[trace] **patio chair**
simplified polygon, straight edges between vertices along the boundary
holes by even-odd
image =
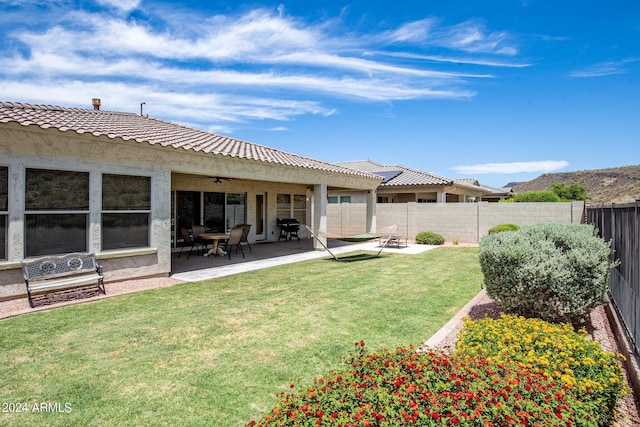
[[[202,239],[198,237],[200,234],[205,233],[205,227],[202,225],[193,225],[192,228],[192,235],[195,243],[198,244],[202,245],[204,251],[206,252],[206,249],[210,241],[206,239]]]
[[[190,246],[190,251],[188,256],[187,257],[188,260],[191,255],[195,246],[197,245],[201,245],[201,249],[203,248],[202,244],[197,242],[194,240],[186,227],[181,227],[180,230],[183,241],[180,252],[178,256],[178,258],[180,257],[184,248],[185,247]]]
[[[246,243],[250,250],[251,253],[252,251],[251,247],[250,245],[247,239],[248,239],[248,235],[250,231],[251,225],[249,224],[244,224],[241,226],[243,230],[240,242],[242,243]],[[236,249],[236,255],[237,253],[237,247]]]
[[[235,245],[236,251],[240,249],[243,258],[245,257],[243,249],[241,243],[241,239],[243,231],[243,227],[238,227],[231,229],[229,237],[225,244],[225,249],[224,249],[227,253],[230,261],[231,257],[231,250]]]

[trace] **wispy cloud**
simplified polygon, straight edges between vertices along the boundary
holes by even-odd
[[[491,163],[470,165],[456,166],[451,169],[458,173],[470,175],[483,174],[505,174],[528,173],[546,173],[562,169],[570,164],[566,161],[548,160],[544,161],[516,162],[506,163]]]
[[[485,66],[489,67],[512,68],[521,68],[530,67],[531,63],[517,62],[501,61],[494,59],[489,59],[478,57],[459,57],[435,55],[427,55],[405,52],[388,52],[376,51],[374,52],[366,52],[365,56],[372,56],[376,55],[419,60],[435,62],[458,64],[465,64]],[[491,75],[469,75],[466,77],[495,77]]]
[[[444,47],[456,51],[493,54],[511,56],[517,54],[518,48],[506,32],[492,31],[487,30],[485,24],[479,20],[472,20],[449,26],[441,26],[436,18],[428,18],[407,23],[394,30],[381,34],[390,43],[408,43],[420,45]]]
[[[333,104],[336,99],[353,99],[366,102],[389,102],[417,99],[468,99],[476,96],[469,79],[496,78],[490,74],[461,72],[447,64],[457,64],[456,60],[437,60],[439,49],[445,49],[452,59],[466,53],[482,53],[484,64],[494,67],[519,67],[499,58],[513,56],[518,51],[507,33],[487,30],[482,22],[472,21],[443,27],[437,19],[431,18],[402,23],[395,29],[345,35],[340,16],[317,23],[290,16],[282,6],[274,10],[262,8],[222,15],[197,16],[185,9],[142,8],[141,0],[97,0],[102,9],[68,9],[70,2],[52,2],[45,6],[40,3],[14,0],[11,4],[25,10],[4,17],[0,34],[5,42],[0,48],[0,97],[5,99],[85,106],[92,97],[102,97],[105,108],[133,110],[144,100],[150,114],[162,114],[229,128],[241,123],[257,120],[287,121],[308,114],[329,115],[337,113]],[[37,25],[21,19],[29,10],[39,17]],[[421,62],[406,64],[413,48]],[[406,54],[397,53],[398,44]],[[379,55],[366,55],[374,49]]]
[[[137,9],[139,5],[141,0],[96,0],[97,3],[103,5],[117,9],[124,12],[128,12]]]
[[[592,65],[582,70],[575,71],[570,73],[570,77],[601,77],[610,75],[623,74],[629,72],[625,65],[640,60],[640,58],[627,58],[622,60],[602,62]]]

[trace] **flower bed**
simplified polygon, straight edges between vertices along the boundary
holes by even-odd
[[[416,351],[413,347],[367,352],[363,342],[356,343],[356,350],[346,358],[344,368],[315,379],[312,385],[298,390],[292,384],[290,391],[280,393],[277,405],[259,421],[250,421],[249,426],[386,426],[409,425],[435,426],[450,425],[473,426],[608,426],[613,418],[616,399],[625,391],[622,372],[616,361],[616,355],[602,350],[597,343],[585,340],[583,333],[576,333],[568,326],[557,326],[538,320],[504,316],[497,320],[489,319],[466,323],[454,354],[444,350]]]
[[[617,400],[627,391],[622,369],[617,360],[623,360],[623,356],[603,350],[598,342],[586,339],[587,334],[585,330],[574,331],[570,324],[552,324],[539,319],[533,319],[516,316],[503,315],[498,319],[466,320],[456,345],[456,352],[470,355],[481,354],[491,360],[498,362],[508,360],[517,362],[529,369],[560,381],[575,398],[594,405],[598,409],[599,425],[609,425],[612,420]]]

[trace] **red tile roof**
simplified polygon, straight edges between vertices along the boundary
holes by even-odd
[[[371,174],[360,171],[233,138],[212,133],[161,120],[132,113],[31,104],[11,102],[0,102],[0,124],[13,122],[26,126],[37,126],[43,129],[53,128],[63,131],[72,131],[82,135],[86,133],[96,136],[106,136],[112,139],[132,140],[137,142],[183,149],[213,155],[219,155],[310,169],[367,177],[375,177]]]

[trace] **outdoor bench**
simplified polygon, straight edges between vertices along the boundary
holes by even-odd
[[[73,253],[59,256],[48,256],[22,260],[22,270],[30,306],[34,307],[32,298],[33,294],[79,287],[84,287],[95,284],[102,293],[106,294],[103,282],[102,268],[97,262],[95,254],[91,253]]]

